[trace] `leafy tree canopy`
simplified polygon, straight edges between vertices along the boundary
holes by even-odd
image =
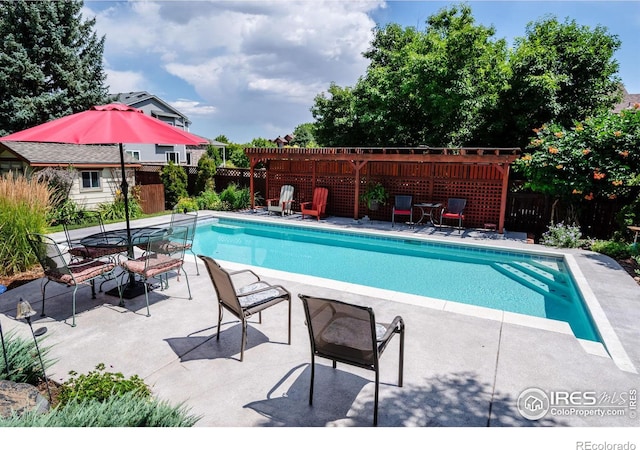
[[[57,1],[32,1],[19,0],[0,2],[0,91],[0,131],[2,135],[21,130],[67,115],[85,110],[94,105],[105,103],[108,99],[108,87],[103,85],[106,78],[102,65],[104,37],[98,38],[94,30],[95,19],[84,20],[80,12],[83,5],[81,0]]]
[[[619,66],[612,57],[620,42],[617,37],[609,35],[604,27],[589,28],[577,25],[574,20],[561,23],[551,16],[528,24],[525,37],[516,39],[514,49],[508,49],[504,39],[496,39],[494,28],[476,24],[469,6],[464,4],[443,9],[428,18],[424,32],[393,23],[375,30],[370,49],[363,54],[371,61],[367,70],[354,87],[341,87],[332,82],[327,91],[317,95],[311,111],[316,123],[315,136],[320,145],[429,146],[527,146],[532,129],[555,120],[568,127],[572,122],[611,108],[619,97],[619,80],[615,75]]]

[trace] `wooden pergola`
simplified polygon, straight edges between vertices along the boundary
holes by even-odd
[[[267,194],[276,197],[282,184],[298,184],[304,198],[310,199],[308,192],[314,189],[322,177],[321,185],[344,192],[344,184],[352,185],[353,196],[349,200],[355,220],[359,218],[360,194],[362,175],[366,173],[368,180],[378,179],[391,186],[390,194],[414,192],[421,201],[444,199],[450,197],[464,197],[495,212],[487,217],[496,221],[498,231],[503,233],[510,166],[519,156],[520,148],[439,148],[421,147],[396,147],[295,148],[291,147],[273,148],[244,148],[249,159],[251,172],[250,185],[252,208],[255,208],[254,197],[254,170],[259,163],[263,163],[267,169]],[[477,221],[484,217],[479,211]]]

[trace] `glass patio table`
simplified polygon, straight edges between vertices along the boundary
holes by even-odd
[[[434,221],[433,212],[437,209],[443,205],[440,203],[435,203],[427,202],[425,203],[417,203],[413,205],[421,210],[421,218],[413,225],[425,224],[430,223],[434,226],[436,225]],[[424,222],[423,221],[428,217],[428,221]]]
[[[133,254],[133,247],[147,244],[152,236],[157,237],[159,233],[171,231],[168,227],[146,227],[130,228],[131,241],[129,242],[127,234],[127,229],[118,229],[95,233],[80,239],[80,244],[86,247],[103,248],[120,248],[124,251],[127,251],[130,258]],[[129,283],[123,288],[122,297],[130,299],[138,296],[144,294],[144,287],[142,283],[135,280],[135,275],[131,273],[129,279]],[[120,297],[120,293],[117,287],[105,292],[109,295]]]

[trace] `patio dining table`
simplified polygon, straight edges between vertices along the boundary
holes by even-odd
[[[133,256],[133,247],[147,244],[151,236],[156,236],[160,233],[170,231],[169,227],[158,226],[154,227],[144,227],[132,228],[129,230],[131,239],[129,242],[127,229],[118,229],[101,232],[86,236],[80,240],[80,244],[86,247],[103,248],[121,248],[129,253],[130,258]],[[122,298],[130,299],[144,294],[144,287],[141,283],[136,281],[133,273],[131,272],[128,285],[123,288]],[[120,297],[120,293],[117,287],[106,292],[109,295]]]

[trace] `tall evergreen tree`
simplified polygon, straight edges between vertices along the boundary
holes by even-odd
[[[85,110],[93,105],[104,103],[108,100],[108,87],[104,84],[106,77],[102,64],[105,36],[99,38],[94,30],[95,18],[84,21],[81,11],[83,0],[47,1],[32,1],[18,0],[0,2],[0,91],[0,135],[16,132],[60,117]]]

